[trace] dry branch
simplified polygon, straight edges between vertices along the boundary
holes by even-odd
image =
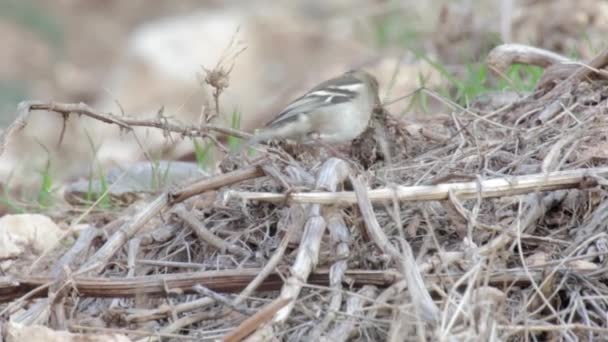
[[[566,79],[558,84],[540,99],[541,102],[548,103],[563,95],[572,85],[578,83],[585,78],[592,74],[597,70],[602,68],[608,65],[608,49],[605,49],[587,64],[583,64],[573,73]]]
[[[182,188],[169,194],[171,204],[181,202],[191,197],[207,191],[214,190],[222,187],[227,186],[243,181],[263,176],[264,172],[262,168],[258,166],[251,166],[223,174],[207,178],[199,181],[191,185]]]
[[[70,279],[74,289],[78,290],[79,296],[106,298],[144,296],[167,296],[167,290],[176,290],[186,293],[194,293],[192,286],[200,284],[214,291],[231,293],[243,290],[260,272],[259,268],[247,269],[197,272],[173,274],[162,274],[129,278],[95,277],[76,276]],[[8,302],[25,294],[30,298],[43,297],[47,295],[47,288],[56,278],[48,276],[31,276],[27,277],[0,277],[0,303]],[[391,270],[381,271],[352,270],[345,273],[352,280],[354,284],[371,285],[382,287],[389,285],[398,279],[398,274]],[[276,291],[284,284],[278,272],[274,271],[259,285],[259,291]],[[329,270],[322,269],[312,273],[308,279],[309,284],[329,285]],[[38,288],[37,292],[33,293],[28,292]]]
[[[331,322],[335,320],[336,315],[340,310],[343,298],[343,293],[342,284],[344,281],[345,273],[348,268],[348,258],[350,254],[349,245],[351,241],[350,231],[346,225],[338,209],[336,208],[331,208],[323,215],[326,219],[330,236],[333,251],[332,256],[337,260],[330,266],[330,287],[332,291],[331,297],[326,316],[323,319],[311,332],[307,339],[313,341],[319,340],[322,335],[327,329]]]
[[[545,68],[554,64],[571,62],[573,61],[566,57],[545,49],[521,44],[503,44],[492,49],[486,58],[486,64],[488,65],[489,69],[502,75],[506,73],[509,67],[513,64],[519,63],[539,66]]]
[[[381,249],[383,253],[390,255],[397,264],[405,279],[413,302],[417,312],[424,321],[436,321],[439,316],[439,311],[426,288],[419,268],[414,258],[410,246],[406,241],[402,241],[403,252],[402,253],[395,247],[391,243],[379,224],[366,191],[365,187],[360,179],[351,178],[351,182],[355,190],[360,210],[364,220],[367,231],[376,245]]]
[[[367,297],[371,299],[375,298],[377,294],[376,288],[371,286],[364,286],[358,293],[362,296],[352,296],[348,298],[346,306],[346,315],[360,315],[364,312],[363,307],[366,302],[363,298]],[[349,319],[334,327],[327,335],[323,337],[320,341],[325,342],[330,342],[332,341],[337,342],[348,341],[355,332],[356,321],[353,319]]]
[[[292,267],[292,274],[287,280],[281,291],[279,298],[290,298],[291,302],[286,306],[277,312],[272,323],[278,323],[283,322],[287,319],[304,284],[318,263],[321,242],[326,226],[324,218],[320,216],[321,210],[318,205],[313,205],[309,210],[309,218],[304,229],[304,233],[295,262]],[[350,171],[346,162],[336,158],[331,158],[324,163],[318,174],[315,188],[324,190],[335,191],[340,184],[347,178]]]
[[[159,196],[131,220],[127,221],[124,225],[109,238],[106,242],[79,270],[79,272],[91,272],[98,273],[102,271],[109,261],[122,246],[132,237],[153,217],[166,208],[168,201],[168,195],[163,193]]]
[[[188,211],[181,203],[174,208],[175,213],[186,223],[188,224],[202,243],[206,243],[222,251],[227,251],[233,254],[249,257],[250,253],[245,249],[234,244],[231,244],[218,237],[211,232],[202,221],[197,218],[193,213]]]
[[[278,298],[244,321],[235,329],[224,337],[223,341],[229,342],[240,341],[260,326],[268,321],[281,309],[290,302],[291,298],[282,298]]]
[[[287,231],[280,244],[275,251],[266,264],[258,274],[239,295],[235,300],[235,303],[239,303],[252,294],[275,269],[279,264],[282,259],[285,252],[292,237],[296,235],[296,230],[300,230],[302,226],[296,223],[292,222],[287,229]]]
[[[230,293],[241,291],[256,277],[260,268],[232,270],[196,272],[173,274],[162,274],[129,278],[111,277],[91,277],[77,276],[70,279],[72,287],[83,297],[113,298],[118,297],[153,296],[167,296],[167,290],[177,290],[184,293],[194,293],[192,287],[198,283],[210,289],[219,292]],[[54,281],[54,277],[44,276],[10,277],[6,276],[0,278],[0,303],[6,303],[27,293],[27,299],[47,296],[48,286]],[[402,280],[400,273],[392,269],[380,271],[354,269],[345,271],[345,277],[349,279],[350,285],[355,286],[373,285],[379,287],[387,287]],[[546,272],[542,269],[531,269],[529,275],[518,268],[493,271],[483,275],[488,278],[489,283],[498,286],[514,284],[525,285],[530,283],[530,276],[537,282],[541,282]],[[430,274],[424,275],[425,282],[433,291],[433,282],[441,280],[454,282],[462,276],[464,272],[454,272],[447,274]],[[259,287],[259,291],[276,291],[282,286],[283,282],[278,272],[272,272]],[[596,269],[580,268],[573,264],[554,269],[559,273],[575,272],[582,275],[591,274],[597,279],[607,281],[603,274],[596,274]],[[315,285],[329,286],[330,269],[319,269],[310,274],[307,283]]]
[[[578,169],[528,175],[496,178],[473,182],[447,183],[435,185],[409,186],[399,186],[369,190],[368,194],[371,201],[376,202],[388,201],[395,198],[401,201],[432,201],[448,199],[450,191],[460,199],[490,198],[512,196],[536,192],[566,189],[588,186],[585,182],[595,177],[608,177],[608,166],[598,168]],[[308,203],[342,205],[348,205],[358,203],[354,192],[320,192],[299,192],[289,194],[289,200],[295,203]],[[235,198],[243,200],[254,200],[278,203],[286,200],[285,194],[262,192],[251,192],[228,190],[225,198]]]
[[[26,113],[33,111],[46,111],[55,112],[62,115],[67,118],[71,114],[84,115],[105,123],[118,125],[121,129],[131,130],[135,127],[147,127],[156,128],[190,137],[197,137],[204,136],[213,131],[222,134],[247,139],[250,135],[236,129],[208,124],[197,126],[187,126],[172,124],[163,118],[147,119],[140,120],[125,116],[120,116],[110,113],[102,113],[95,110],[89,106],[83,103],[64,103],[54,102],[26,101],[19,104],[18,108],[19,118],[19,122],[27,123],[27,117]],[[18,126],[17,129],[23,126]]]

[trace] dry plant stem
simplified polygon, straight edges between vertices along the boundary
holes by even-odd
[[[532,311],[537,308],[542,304],[544,304],[544,308],[548,309],[561,324],[565,323],[560,315],[557,314],[557,310],[553,306],[548,299],[542,289],[544,287],[542,283],[539,287],[538,282],[536,282],[530,275],[530,282],[534,291],[524,306],[526,313],[534,300],[536,302]],[[529,275],[529,267],[527,266],[525,257],[522,250],[521,239],[519,235],[515,242],[518,248],[517,254],[518,254],[523,270]],[[521,224],[521,216],[522,201],[520,200],[518,207],[518,212],[516,220],[516,230],[519,234],[524,230]],[[551,273],[549,276],[543,279],[543,283],[552,282],[554,278]]]
[[[446,216],[450,218],[451,223],[453,227],[451,229],[455,231],[459,236],[463,237],[468,230],[467,226],[471,224],[473,221],[471,218],[472,214],[466,209],[459,199],[450,192],[448,196],[448,201],[446,201],[444,207],[446,211]],[[466,234],[470,240],[470,234]]]
[[[521,222],[522,232],[529,234],[533,234],[536,227],[535,223],[548,212],[562,202],[568,194],[567,191],[558,191],[546,194],[541,198],[539,194],[531,194],[525,197],[525,201],[527,210],[527,213]],[[518,238],[522,234],[518,233]]]
[[[285,189],[287,189],[291,188],[291,187],[288,182],[275,165],[271,164],[265,164],[261,166],[265,174],[270,177],[278,183]]]
[[[489,69],[502,75],[504,75],[508,69],[513,64],[526,64],[538,66],[545,68],[553,64],[571,62],[571,60],[564,56],[558,54],[551,51],[527,45],[519,44],[504,44],[496,47],[491,50],[486,59],[486,64],[488,65]]]
[[[326,227],[326,222],[320,215],[320,206],[314,205],[309,208],[309,218],[305,226],[304,232],[295,262],[291,268],[292,274],[286,281],[281,291],[279,298],[291,298],[292,300],[287,306],[278,311],[273,320],[273,323],[280,323],[285,321],[289,315],[301,290],[302,286],[306,281],[312,271],[317,265],[322,237]],[[324,163],[318,173],[315,189],[320,190],[324,190],[335,191],[338,187],[347,178],[350,171],[346,162],[336,158],[331,158]]]
[[[387,340],[389,342],[396,342],[403,341],[405,336],[412,336],[412,340],[414,340],[414,332],[415,332],[419,342],[426,342],[425,333],[425,329],[424,325],[419,321],[410,321],[411,318],[409,314],[406,314],[405,309],[403,308],[396,311],[396,313],[392,319],[388,333]],[[414,330],[414,325],[416,326],[416,330]],[[404,302],[403,298],[401,302]]]
[[[302,227],[292,222],[288,229],[280,244],[266,264],[259,273],[247,286],[239,295],[235,300],[235,304],[239,304],[253,293],[274,270],[281,260],[292,238],[298,230]]]
[[[137,256],[140,250],[141,240],[140,236],[129,240],[127,250],[127,273],[125,278],[131,278],[135,276],[135,271]],[[112,300],[109,306],[110,310],[121,306],[121,298],[116,298]]]
[[[377,220],[370,200],[369,201],[368,191],[360,178],[351,177],[350,179],[356,194],[360,210],[364,220],[367,233],[379,249],[385,254],[389,255],[397,260],[401,260],[401,256],[399,252],[390,242],[388,238],[381,228]]]
[[[177,314],[198,309],[201,309],[216,303],[212,298],[205,297],[173,306],[163,305],[157,309],[147,310],[138,310],[134,313],[126,315],[125,321],[129,323],[143,323],[149,321],[163,319],[168,317],[177,316]]]
[[[421,274],[410,247],[406,241],[402,241],[403,256],[390,242],[380,226],[373,210],[371,202],[367,194],[367,190],[360,178],[351,177],[351,182],[356,193],[361,213],[368,233],[374,242],[380,249],[384,253],[390,255],[399,266],[404,277],[406,279],[412,300],[421,318],[426,321],[436,321],[439,316],[439,310],[435,305],[429,293],[426,288]]]
[[[206,243],[221,251],[227,251],[233,254],[249,258],[250,254],[247,250],[236,245],[227,243],[222,239],[219,238],[206,228],[204,223],[199,220],[195,215],[187,211],[185,207],[181,204],[176,206],[174,210],[177,215],[187,224],[188,224],[202,243]]]
[[[51,269],[51,275],[54,279],[49,284],[50,287],[49,292],[51,292],[53,287],[68,286],[68,281],[64,278],[70,275],[70,264],[84,256],[93,239],[101,234],[102,230],[93,227],[89,227],[82,232],[76,242],[69,251],[64,254],[60,260],[55,263]],[[25,316],[32,316],[41,317],[44,313],[48,311],[48,305],[53,304],[48,300],[43,300],[30,307],[25,314]],[[56,247],[52,247],[43,252],[31,265],[27,273],[31,274],[40,261],[46,260],[46,256]],[[72,224],[72,226],[76,225],[95,205],[94,205],[86,211],[76,220]],[[58,240],[61,241],[71,233],[72,229],[70,229]],[[22,305],[26,302],[16,302],[16,305]],[[85,260],[83,257],[79,259]],[[37,291],[35,289],[31,291]]]
[[[261,268],[232,270],[196,272],[145,276],[138,276],[131,278],[113,278],[76,276],[71,279],[71,285],[77,290],[80,297],[112,298],[116,297],[155,296],[166,296],[167,289],[176,290],[185,293],[192,293],[192,285],[201,284],[213,290],[221,292],[236,292],[241,291],[259,274]],[[26,276],[22,277],[0,277],[0,303],[13,302],[17,297],[21,301],[47,296],[47,292],[54,278],[47,276]],[[356,286],[371,285],[382,287],[387,287],[403,279],[401,274],[393,270],[374,271],[358,270],[346,270],[345,276]],[[495,286],[502,286],[506,283],[529,284],[531,279],[518,268],[497,271],[493,271],[488,275],[489,283]],[[576,272],[582,275],[593,275],[594,279],[607,280],[603,273],[573,264],[553,269],[556,272]],[[259,287],[258,291],[276,291],[284,284],[282,279],[277,272],[273,272]],[[461,271],[444,274],[428,274],[424,276],[427,283],[442,281],[447,282],[454,282],[462,275]],[[318,269],[308,277],[308,284],[329,285],[329,269]],[[535,281],[542,281],[545,271],[533,269],[530,273]],[[4,308],[0,315],[10,312],[15,306]],[[457,258],[462,258],[462,253],[454,253],[454,263]]]
[[[596,70],[601,69],[608,64],[608,49],[605,49],[588,63],[580,66],[568,77],[560,82],[543,96],[523,106],[517,110],[518,115],[513,115],[513,117],[520,117],[525,113],[527,113],[542,106],[547,106],[547,104],[551,104],[556,101],[560,102],[559,98],[568,92],[575,85],[579,83],[584,79],[593,74]]]
[[[125,223],[122,227],[111,236],[108,240],[78,271],[100,273],[105,267],[110,260],[121,247],[131,238],[153,217],[166,208],[168,201],[168,197],[166,193],[160,195],[143,210],[130,220]]]
[[[180,268],[185,268],[200,269],[205,265],[198,263],[178,262],[172,261],[161,261],[146,259],[138,259],[136,264],[147,266],[169,267]]]
[[[233,342],[240,341],[257,329],[257,328],[270,321],[277,312],[288,304],[292,300],[289,298],[283,298],[279,297],[269,304],[265,306],[255,314],[244,321],[236,328],[224,337],[222,341],[229,342]]]
[[[608,221],[608,199],[604,199],[604,201],[598,205],[593,213],[590,217],[587,222],[583,223],[577,230],[576,235],[574,239],[574,243],[566,251],[569,255],[571,251],[579,247],[581,243],[589,237],[601,232],[605,230],[605,226]]]
[[[454,110],[459,110],[475,118],[480,121],[482,121],[491,125],[497,127],[510,131],[517,131],[518,129],[501,123],[497,121],[493,121],[487,118],[497,115],[495,114],[501,110],[491,113],[483,115],[478,114],[470,109],[459,104],[448,98],[444,97],[440,94],[428,88],[423,88],[422,91],[426,94],[439,101],[443,103]],[[460,131],[456,132],[460,134]],[[466,126],[463,128],[466,129]]]
[[[11,291],[2,291],[4,296],[8,294],[7,297],[0,299],[0,303],[12,301],[0,313],[0,318],[6,314],[11,315],[19,310],[28,303],[31,298],[42,297],[46,296],[54,280],[49,278],[47,281],[39,283],[37,286],[33,286],[26,291],[19,291],[13,295],[7,293]],[[6,290],[11,288],[16,289],[21,285],[20,282],[7,277],[3,277],[5,278],[0,280],[0,289]],[[39,310],[47,305],[48,301],[40,301],[31,307],[37,307]],[[29,309],[27,314],[32,314],[35,310]],[[19,322],[21,321],[12,317],[13,322]]]
[[[321,240],[325,230],[326,224],[324,220],[320,215],[320,209],[318,205],[315,205],[310,208],[307,220],[296,259],[291,269],[292,274],[285,282],[281,289],[281,293],[277,299],[290,299],[287,305],[280,309],[274,316],[272,322],[258,328],[255,336],[266,335],[274,331],[273,325],[279,324],[285,322],[293,309],[296,300],[303,286],[307,281],[312,270],[316,267],[320,250]],[[253,337],[254,340],[258,337]]]
[[[193,290],[200,294],[213,299],[217,302],[224,305],[229,307],[232,310],[238,312],[243,315],[249,315],[253,314],[253,311],[244,306],[239,305],[234,303],[230,300],[224,296],[209,289],[199,284],[193,285]]]
[[[598,55],[590,61],[588,65],[582,65],[569,77],[555,86],[552,90],[538,100],[542,103],[547,103],[559,97],[563,94],[574,84],[579,82],[593,73],[595,69],[600,69],[608,64],[608,49],[605,49]]]
[[[513,196],[535,192],[560,190],[580,187],[585,179],[596,177],[608,177],[608,167],[578,169],[509,177],[503,177],[472,182],[447,183],[435,185],[407,186],[399,186],[368,190],[368,196],[372,202],[381,202],[395,198],[401,201],[435,201],[448,199],[450,191],[460,199],[491,198]],[[308,203],[344,205],[357,204],[357,199],[354,192],[317,192],[298,192],[289,194],[289,200],[294,203]],[[246,192],[229,190],[225,197],[246,200],[254,200],[271,202],[275,203],[285,201],[285,194],[262,192]]]
[[[18,111],[25,111],[44,110],[58,113],[65,116],[72,114],[84,115],[105,123],[117,125],[124,129],[131,130],[135,127],[150,127],[181,134],[185,136],[194,137],[202,136],[212,131],[222,134],[236,137],[246,139],[250,137],[250,135],[235,129],[213,125],[182,126],[170,123],[166,120],[155,119],[151,120],[138,120],[123,116],[119,116],[109,113],[100,113],[83,103],[74,104],[70,103],[43,102],[37,101],[27,101],[19,104]]]
[[[175,334],[165,334],[155,333],[148,331],[142,330],[128,329],[107,328],[88,326],[81,325],[75,324],[69,324],[69,330],[73,332],[83,333],[87,332],[92,333],[98,333],[102,332],[106,333],[121,334],[128,336],[131,335],[142,336],[146,336],[146,338],[140,340],[148,342],[155,341],[156,338],[164,338],[169,339],[173,338],[177,341],[182,340],[186,340],[185,335]],[[88,341],[91,339],[87,337],[84,341]],[[76,340],[80,342],[82,340]]]
[[[331,322],[335,320],[336,312],[340,311],[342,300],[342,283],[344,279],[344,274],[348,267],[349,245],[351,239],[349,230],[345,223],[339,210],[335,208],[330,208],[324,215],[326,219],[330,236],[330,240],[334,250],[333,257],[338,260],[330,266],[330,278],[329,285],[332,292],[330,302],[327,309],[327,313],[322,321],[318,323],[309,335],[308,340],[313,341],[317,341],[325,331]]]
[[[11,316],[11,321],[14,322],[26,325],[35,325],[33,324],[47,325],[50,314],[50,309],[51,307],[49,299],[45,299],[34,303],[29,307],[27,311],[21,312],[17,312],[15,311],[16,307],[12,305],[13,303],[0,313],[2,316],[5,312],[16,312],[13,314]],[[19,307],[18,309],[27,304],[17,302]],[[49,286],[44,288],[46,290],[50,288],[50,283]],[[20,301],[24,299],[21,297]]]
[[[128,248],[128,262],[127,266],[128,268],[127,277],[129,278],[134,276],[135,275],[135,271],[137,256],[140,249],[141,242],[141,238],[134,238],[129,241]]]
[[[407,288],[407,284],[405,280],[401,280],[396,282],[385,288],[376,298],[374,302],[374,307],[367,310],[366,316],[371,319],[375,318],[379,313],[379,309],[381,305],[385,304],[390,300],[391,300],[397,295]]]
[[[17,108],[16,118],[9,126],[4,129],[0,135],[0,156],[2,156],[6,149],[10,141],[10,138],[16,133],[24,128],[27,124],[29,117],[30,113],[30,109],[28,103],[20,102]]]
[[[566,134],[562,137],[554,144],[551,147],[546,155],[543,159],[541,167],[541,171],[544,173],[555,171],[559,169],[559,162],[563,155],[562,151],[564,147],[573,143],[580,139],[580,132],[570,134]]]
[[[566,324],[528,325],[530,324],[522,325],[498,325],[497,328],[499,330],[506,330],[512,333],[516,333],[523,332],[527,333],[536,332],[556,332],[573,331],[584,332],[589,331],[596,332],[605,336],[608,334],[608,328],[601,327],[581,324],[572,323],[570,324]]]
[[[249,167],[222,174],[204,179],[169,194],[170,200],[170,204],[181,202],[191,197],[206,191],[214,190],[222,187],[231,185],[239,182],[264,176],[264,172],[262,168],[258,166]]]
[[[88,227],[81,231],[78,238],[74,244],[52,267],[49,274],[54,277],[58,276],[63,272],[65,267],[70,267],[73,263],[85,260],[85,256],[88,248],[90,247],[93,240],[101,235],[101,230],[94,227]]]
[[[502,234],[486,243],[477,250],[478,255],[488,256],[497,252],[495,251],[504,250],[517,236],[516,227],[510,227],[508,231],[503,232]],[[538,203],[536,194],[532,194],[527,196],[526,197],[526,203],[530,204],[526,213],[526,217],[523,221],[522,226],[524,230],[544,213],[544,209],[539,205],[535,205]]]
[[[536,127],[541,126],[549,121],[555,117],[562,112],[562,103],[558,101],[555,101],[546,106],[538,115],[534,123]]]
[[[40,254],[34,262],[28,267],[27,273],[32,273],[36,268],[41,261],[46,259],[51,252],[58,246],[60,242],[73,233],[74,227],[85,219],[97,205],[101,202],[102,198],[112,190],[116,183],[114,183],[106,190],[102,196],[101,196],[87,209],[75,220],[71,222],[70,228],[64,232],[54,245],[48,248]],[[121,217],[108,224],[106,227],[120,224],[124,221]],[[101,231],[105,231],[107,229],[101,229]]]
[[[355,331],[356,320],[352,319],[346,319],[336,326],[326,335],[319,341],[328,342],[340,342],[349,340],[349,338]],[[362,297],[366,297],[371,299],[375,298],[377,292],[375,287],[371,286],[365,286],[357,293],[362,296],[351,296],[347,299],[346,310],[346,315],[360,315],[363,309],[364,301]]]
[[[201,284],[213,290],[221,292],[234,292],[243,290],[260,272],[259,268],[235,270],[195,272],[172,274],[162,274],[129,278],[113,278],[76,276],[71,279],[73,287],[77,289],[80,296],[109,298],[116,297],[131,297],[139,295],[161,296],[166,295],[167,289],[173,289],[192,294],[192,285]],[[54,278],[47,276],[26,276],[22,277],[0,277],[0,303],[11,301],[23,295],[23,301],[31,298],[47,296],[47,291]],[[347,272],[346,276],[353,280],[353,284],[366,284],[378,286],[387,286],[398,279],[398,275],[390,270],[382,271],[352,270]],[[259,291],[271,291],[278,290],[283,285],[283,281],[277,272],[273,272],[259,287]],[[309,283],[327,285],[329,280],[329,270],[318,270],[310,276]]]
[[[449,305],[445,305],[438,329],[439,340],[445,340],[455,333],[453,331],[455,325],[467,318],[463,317],[466,313],[464,310],[471,295],[472,289],[479,277],[482,265],[479,260],[471,269],[454,283],[447,298],[446,298]],[[459,289],[464,286],[465,288],[461,296]]]
[[[184,328],[197,323],[201,321],[220,318],[224,316],[217,313],[207,311],[203,311],[184,316],[178,319],[163,327],[160,331],[158,336],[152,336],[138,340],[138,342],[142,342],[163,341],[163,339],[159,338],[160,336],[174,333],[174,332],[182,330]]]

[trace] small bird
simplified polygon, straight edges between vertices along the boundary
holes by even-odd
[[[351,141],[358,136],[366,129],[375,105],[379,103],[378,88],[378,82],[374,76],[362,70],[356,70],[347,72],[337,77],[328,80],[318,85],[299,98],[292,102],[253,136],[247,144],[248,145],[273,139],[289,139],[301,143],[319,140],[324,143],[339,143]]]

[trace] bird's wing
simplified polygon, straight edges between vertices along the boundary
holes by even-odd
[[[358,94],[357,90],[365,85],[359,80],[353,76],[343,77],[328,80],[316,86],[303,96],[297,99],[292,102],[270,122],[265,126],[270,127],[280,124],[286,123],[297,119],[299,114],[305,114],[316,110],[320,108],[345,102],[352,100]]]

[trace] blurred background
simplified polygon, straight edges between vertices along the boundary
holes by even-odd
[[[16,104],[24,100],[67,102],[84,102],[99,111],[142,118],[155,118],[160,111],[176,123],[199,124],[203,112],[213,106],[212,90],[205,82],[206,70],[230,70],[227,89],[220,95],[220,114],[217,123],[249,131],[266,121],[295,96],[318,82],[352,68],[364,67],[376,74],[380,81],[384,101],[401,96],[423,86],[433,88],[463,104],[486,91],[503,91],[511,82],[492,81],[483,64],[484,57],[492,47],[505,42],[518,42],[546,48],[585,61],[605,47],[608,30],[608,0],[496,0],[492,1],[336,0],[230,0],[130,1],[108,0],[0,0],[0,35],[3,44],[0,56],[0,124],[5,127],[14,120]],[[156,159],[191,159],[206,142],[174,136],[168,140],[161,131],[138,129],[136,133],[143,146],[116,127],[74,116],[68,121],[63,141],[58,144],[63,120],[56,113],[34,112],[25,130],[12,138],[8,149],[0,158],[0,178],[5,191],[25,186],[39,187],[49,176],[56,184],[89,174],[92,167],[102,170],[144,159],[144,152]],[[414,119],[446,109],[426,105],[412,105],[412,98],[389,106],[390,113]],[[517,77],[540,76],[542,70],[521,69],[512,71]]]

